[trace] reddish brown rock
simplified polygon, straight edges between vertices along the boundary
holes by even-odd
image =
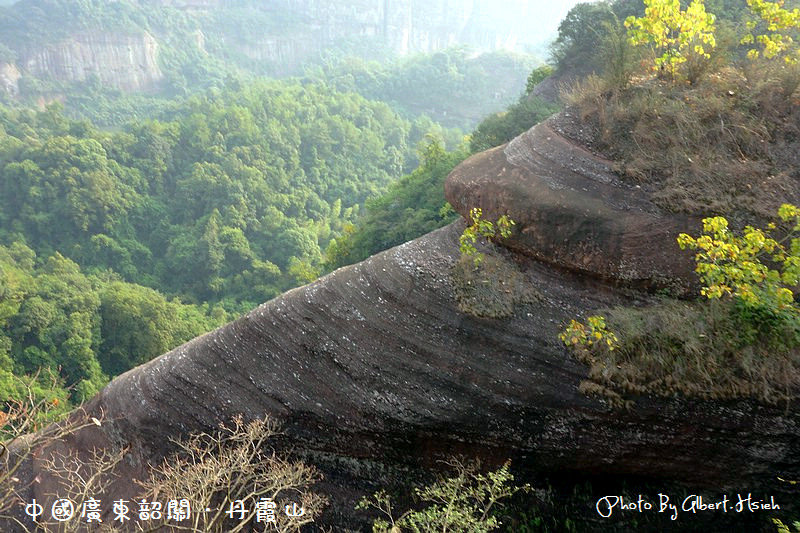
[[[484,219],[495,220],[501,215],[507,214],[517,223],[512,236],[501,244],[527,256],[588,275],[626,285],[651,289],[668,288],[685,293],[696,280],[692,253],[681,251],[676,242],[677,235],[682,232],[697,234],[702,227],[699,219],[665,212],[653,204],[641,189],[621,182],[611,169],[611,164],[561,136],[547,121],[536,126],[506,145],[472,156],[455,169],[448,178],[445,187],[447,201],[465,218],[472,207],[482,207]]]

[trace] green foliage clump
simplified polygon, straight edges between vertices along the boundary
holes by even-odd
[[[116,375],[156,357],[183,343],[208,331],[221,323],[225,316],[217,311],[216,318],[206,315],[200,307],[183,304],[176,300],[169,301],[159,292],[142,286],[116,281],[104,286],[100,291],[101,341],[96,353],[103,370],[110,375]]]
[[[760,44],[762,49],[754,48],[749,50],[748,57],[755,59],[762,55],[769,60],[780,56],[787,63],[791,64],[796,63],[800,60],[800,52],[792,36],[792,32],[796,33],[800,28],[800,7],[789,10],[783,7],[784,1],[771,2],[764,0],[747,0],[748,6],[757,19],[748,21],[747,27],[750,32],[741,39],[741,44]]]
[[[606,37],[605,31],[618,24],[618,17],[615,11],[616,6],[605,2],[587,2],[578,4],[570,10],[560,24],[558,30],[558,35],[552,47],[551,53],[557,72],[578,75],[587,75],[597,71],[600,66],[600,59]]]
[[[552,75],[555,71],[554,66],[545,64],[532,70],[527,79],[525,93],[527,95],[531,94],[536,86],[545,79]]]
[[[673,77],[679,65],[686,62],[689,54],[697,54],[706,58],[710,57],[707,48],[713,48],[716,44],[714,29],[715,15],[706,12],[703,0],[693,0],[684,11],[679,0],[645,0],[645,15],[641,17],[630,16],[625,21],[625,25],[629,30],[630,39],[634,45],[651,44],[655,47],[656,53],[654,68],[662,73],[666,72]]]
[[[76,263],[56,253],[43,261],[38,261],[34,252],[22,243],[16,242],[8,247],[0,246],[0,396],[15,400],[28,389],[43,395],[50,389],[52,398],[62,403],[80,402],[91,397],[108,381],[108,377],[123,372],[223,323],[228,317],[222,310],[181,304],[177,301],[169,301],[152,289],[121,282],[112,275],[86,275]]]
[[[794,291],[800,281],[800,237],[795,237],[800,227],[800,209],[790,204],[783,204],[777,213],[782,222],[791,222],[792,230],[778,242],[763,230],[747,226],[739,237],[729,229],[727,220],[722,216],[703,219],[703,229],[706,234],[696,238],[683,233],[677,238],[681,248],[699,250],[696,256],[697,266],[696,270],[705,285],[700,293],[710,299],[732,296],[743,305],[775,316],[800,317],[800,309],[794,301]],[[778,268],[772,268],[763,261],[772,261]],[[767,229],[774,230],[776,224],[770,224]],[[789,246],[783,245],[788,240]]]
[[[462,255],[472,257],[476,268],[485,259],[483,254],[478,252],[475,246],[479,236],[491,241],[497,238],[508,238],[511,234],[511,228],[516,223],[506,215],[501,215],[495,223],[482,219],[482,209],[477,207],[470,210],[469,220],[472,224],[466,227],[459,239],[459,249]]]
[[[568,346],[581,346],[589,348],[598,343],[605,343],[606,348],[612,352],[619,344],[616,334],[607,328],[605,317],[601,316],[591,316],[587,318],[587,325],[573,319],[564,331],[559,336],[560,340]]]
[[[501,524],[493,512],[501,505],[501,501],[509,498],[518,492],[531,490],[527,484],[521,487],[512,485],[514,478],[510,472],[508,462],[497,470],[481,475],[478,463],[465,464],[454,460],[447,464],[455,470],[455,476],[447,478],[442,478],[423,488],[415,488],[414,493],[417,499],[426,506],[418,510],[411,509],[396,517],[392,505],[390,496],[384,491],[380,491],[369,498],[362,498],[356,509],[373,509],[378,511],[384,516],[375,520],[373,524],[373,532],[395,532],[409,531],[418,533],[458,531],[485,532],[496,530]]]

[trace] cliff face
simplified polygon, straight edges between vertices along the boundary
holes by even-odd
[[[319,0],[269,0],[259,5],[261,10],[289,13],[304,21],[309,36],[318,49],[344,38],[375,38],[387,48],[401,55],[413,52],[431,52],[457,44],[467,44],[482,50],[492,50],[513,47],[525,33],[519,22],[519,16],[523,16],[528,10],[529,0],[515,0],[504,3],[501,10],[486,0],[439,1],[403,0],[389,2],[384,0],[352,0],[348,2],[327,2]],[[265,42],[269,43],[275,37],[265,36]]]
[[[158,63],[158,44],[153,36],[148,33],[128,35],[99,32],[92,32],[74,35],[63,41],[29,53],[20,62],[24,70],[36,76],[64,81],[83,81],[95,75],[105,85],[127,91],[147,90],[156,86],[163,76]]]
[[[481,318],[462,311],[465,280],[458,273],[458,238],[464,227],[461,221],[331,274],[261,305],[240,319],[114,379],[86,408],[107,421],[100,427],[90,426],[60,445],[69,449],[88,449],[93,446],[127,448],[123,477],[103,498],[107,501],[135,494],[131,479],[147,476],[147,468],[170,450],[170,439],[210,428],[240,413],[247,418],[273,417],[283,422],[286,446],[321,468],[327,479],[319,488],[333,499],[327,524],[365,527],[353,510],[356,499],[374,489],[402,484],[414,470],[437,467],[437,461],[458,454],[480,458],[491,466],[511,458],[517,468],[540,473],[643,476],[659,481],[678,481],[716,490],[767,488],[776,495],[775,474],[787,479],[800,479],[800,412],[746,401],[709,401],[639,397],[630,410],[618,410],[577,390],[587,370],[568,353],[556,336],[567,321],[605,306],[642,304],[649,296],[619,285],[658,282],[658,261],[667,277],[681,278],[691,259],[670,249],[666,232],[687,222],[660,212],[635,191],[611,180],[603,161],[561,137],[552,123],[538,126],[506,146],[472,157],[455,170],[446,183],[449,201],[461,209],[477,205],[489,213],[507,208],[520,223],[508,249],[484,247],[496,267],[494,276],[473,280],[488,303],[504,309],[503,318]],[[39,465],[49,450],[39,450],[26,475],[38,476],[31,495],[48,507],[53,487]],[[635,244],[634,239],[646,239],[648,248]]]
[[[19,93],[19,88],[18,81],[21,76],[21,73],[15,64],[7,63],[0,63],[0,89],[13,97]]]

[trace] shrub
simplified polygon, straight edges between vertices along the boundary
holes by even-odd
[[[440,478],[429,486],[414,489],[414,495],[426,505],[421,510],[407,510],[397,518],[391,504],[391,499],[385,491],[379,491],[369,498],[362,498],[356,509],[373,509],[379,511],[385,518],[376,519],[373,524],[373,532],[399,533],[403,531],[431,532],[467,531],[475,533],[487,532],[497,529],[501,524],[493,514],[494,509],[499,506],[501,501],[512,496],[521,490],[526,491],[531,490],[528,485],[517,487],[512,485],[514,478],[507,463],[497,470],[486,474],[480,474],[478,462],[464,464],[456,459],[446,463],[455,470],[455,476],[447,478]]]
[[[500,216],[495,223],[482,219],[482,208],[471,208],[470,213],[469,220],[472,224],[465,229],[459,239],[459,249],[464,256],[469,256],[473,257],[475,267],[478,267],[484,258],[483,254],[478,252],[475,246],[478,237],[483,237],[488,240],[493,240],[498,237],[507,238],[511,235],[511,227],[516,223],[506,215]]]
[[[794,290],[800,281],[800,237],[794,237],[800,229],[800,209],[790,204],[783,204],[777,213],[784,223],[791,222],[792,228],[779,242],[763,230],[747,226],[739,237],[729,229],[727,220],[723,217],[714,217],[703,219],[704,234],[696,239],[684,233],[677,238],[682,249],[690,248],[698,251],[695,258],[697,263],[696,271],[705,285],[700,293],[710,299],[732,296],[754,317],[762,316],[792,320],[800,319],[800,307],[794,302]],[[770,223],[767,230],[776,230],[776,224]],[[772,268],[764,261],[771,261],[779,268]]]
[[[629,16],[624,23],[628,29],[631,42],[636,45],[652,44],[661,55],[655,58],[654,67],[661,74],[668,73],[673,79],[679,65],[687,61],[687,56],[694,55],[709,57],[708,49],[713,48],[716,44],[714,32],[714,15],[706,13],[702,0],[693,0],[684,11],[681,7],[680,0],[644,0],[646,7],[644,17]]]
[[[615,333],[607,329],[605,317],[601,316],[590,316],[587,320],[587,326],[573,319],[563,333],[558,337],[568,346],[584,346],[588,348],[593,346],[598,343],[604,343],[609,351],[613,351],[619,344],[618,339]]]
[[[800,237],[794,237],[800,226],[800,210],[787,204],[778,211],[782,221],[790,224],[781,240],[768,236],[768,232],[747,226],[740,236],[729,230],[727,221],[722,216],[704,219],[705,234],[696,238],[683,234],[678,238],[682,246],[697,249],[697,270],[704,285],[702,292],[706,299],[694,302],[684,302],[665,298],[650,306],[637,308],[618,307],[604,311],[606,317],[590,317],[588,326],[574,321],[560,337],[589,368],[588,378],[580,387],[583,392],[604,396],[616,405],[623,405],[625,394],[682,395],[707,399],[726,399],[748,397],[767,403],[788,402],[796,396],[800,381],[800,311],[792,296],[800,277]],[[778,230],[774,224],[769,224],[770,231]]]
[[[221,425],[219,431],[212,434],[200,433],[178,443],[179,451],[155,469],[150,480],[142,484],[148,496],[169,500],[187,499],[199,509],[210,508],[212,512],[193,512],[188,523],[165,523],[164,525],[194,532],[239,531],[271,526],[282,532],[299,531],[302,526],[314,522],[326,504],[326,499],[309,491],[309,487],[321,477],[314,467],[280,458],[268,449],[269,442],[278,434],[275,422],[268,418],[246,422],[239,415],[230,426]],[[303,507],[304,512],[300,516],[290,517],[281,512],[274,512],[276,523],[260,525],[259,509],[267,505],[275,509],[282,509],[289,498]],[[227,512],[236,508],[240,501],[242,511]]]

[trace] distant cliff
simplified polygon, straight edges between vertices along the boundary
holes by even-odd
[[[153,36],[148,33],[124,35],[102,32],[76,34],[68,39],[39,49],[26,56],[19,62],[23,71],[36,77],[51,78],[62,81],[83,81],[95,75],[105,85],[127,91],[136,91],[154,87],[163,77],[158,61],[159,46]]]
[[[228,67],[235,66],[251,71],[284,74],[295,72],[303,62],[329,49],[346,49],[351,53],[403,55],[415,52],[431,52],[462,43],[481,51],[513,48],[526,40],[546,38],[528,28],[536,0],[509,0],[501,8],[487,0],[352,0],[340,3],[317,0],[265,0],[261,2],[224,0],[122,0],[114,3],[90,2],[76,6],[60,0],[23,0],[12,7],[0,9],[0,47],[7,46],[16,57],[0,67],[0,90],[13,96],[20,92],[17,79],[22,76],[59,83],[81,82],[96,77],[103,85],[128,92],[153,89],[173,74],[186,77],[200,58]],[[541,12],[537,7],[537,16],[550,16],[553,25],[560,14]]]

